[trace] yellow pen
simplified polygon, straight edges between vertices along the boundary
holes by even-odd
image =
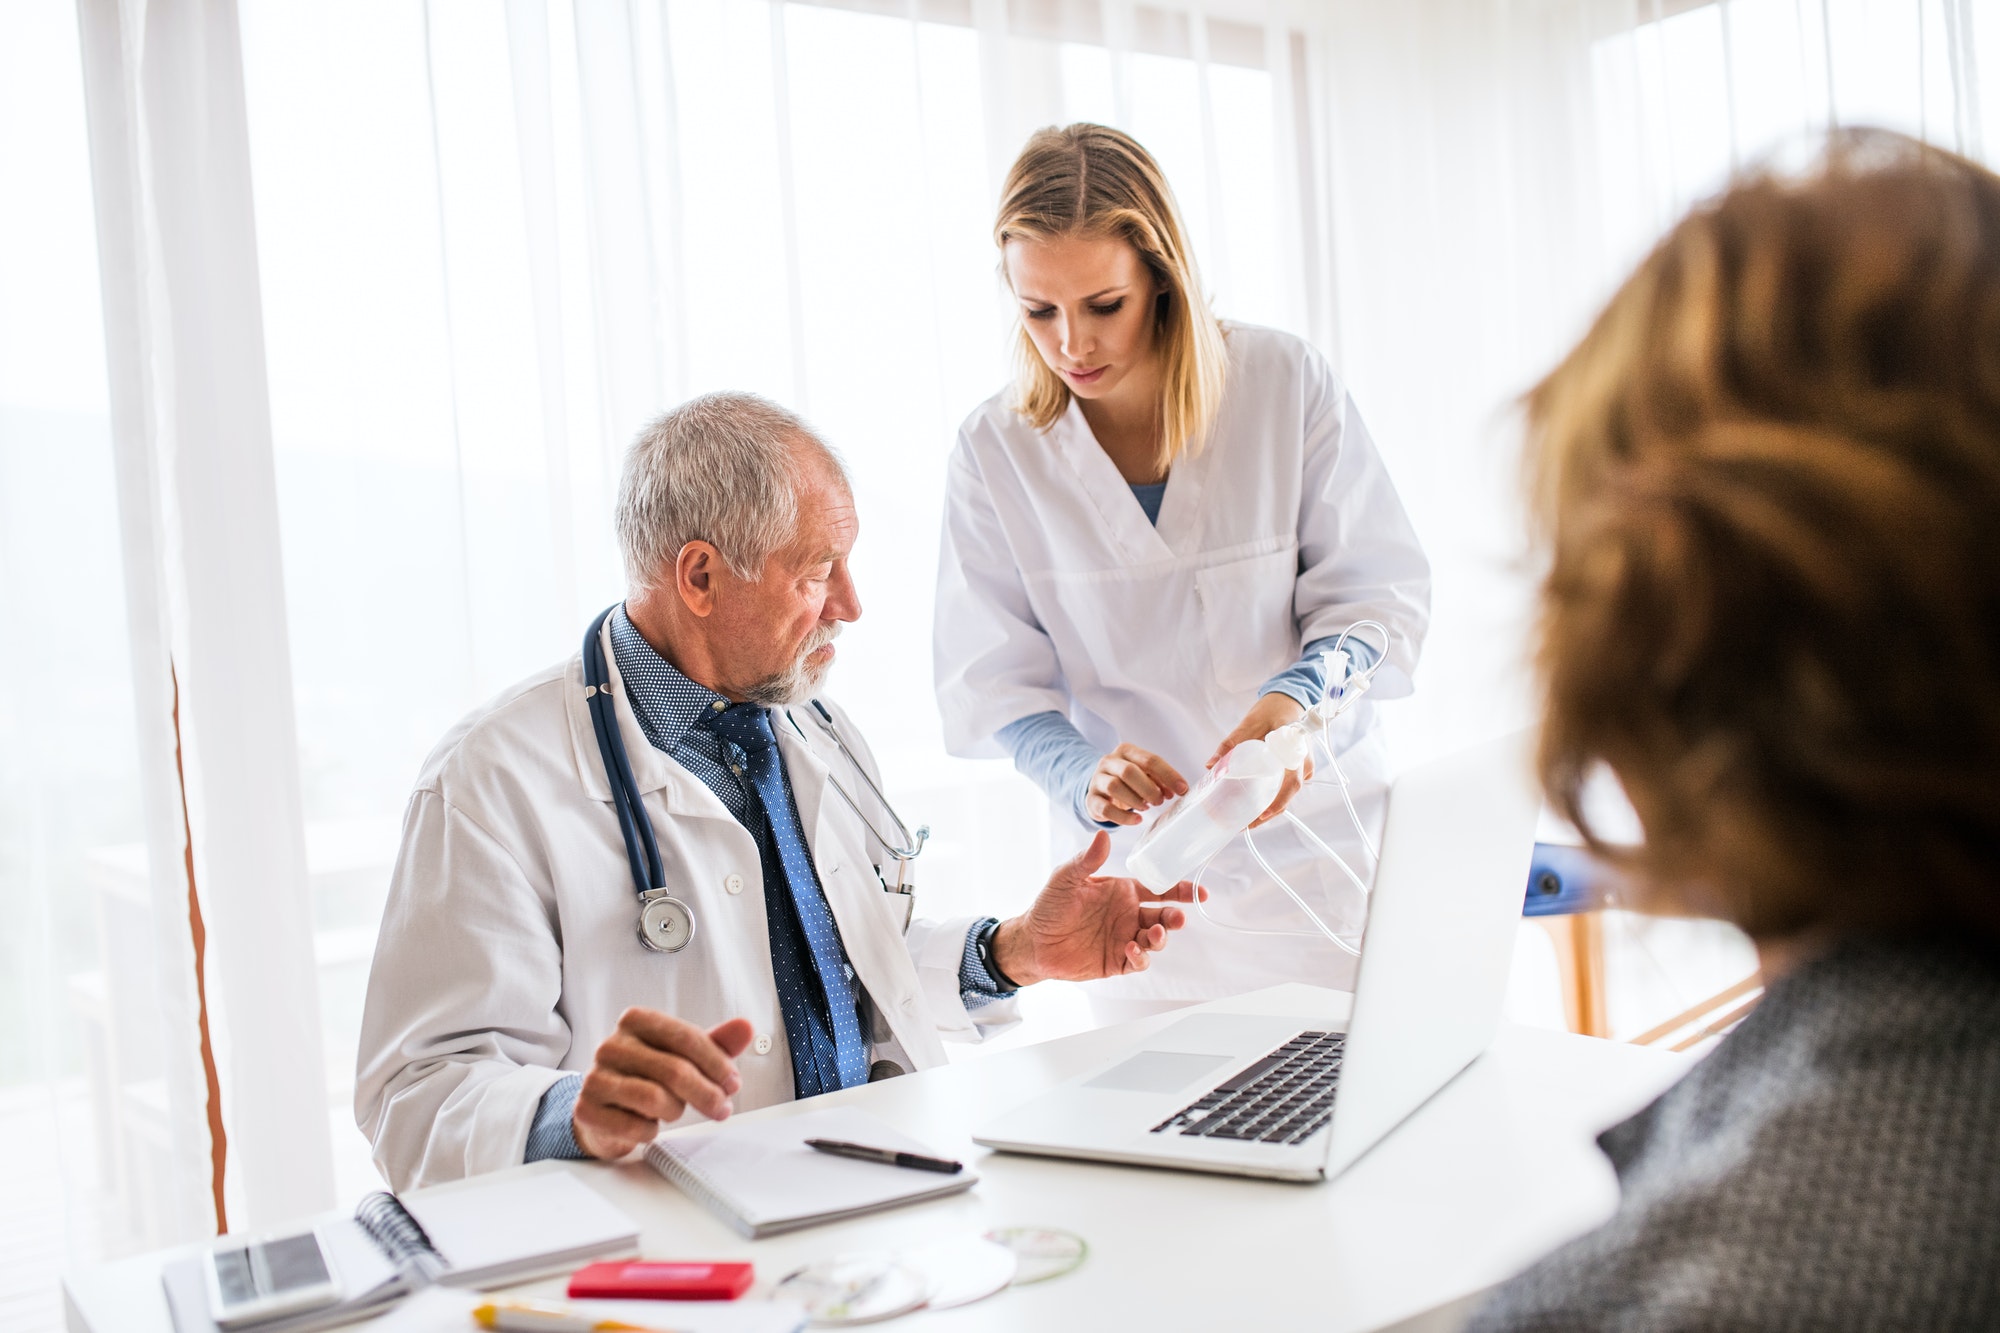
[[[482,1328],[517,1333],[677,1333],[677,1331],[607,1319],[594,1319],[560,1303],[516,1298],[502,1301],[489,1301],[478,1306],[472,1312],[473,1318]]]

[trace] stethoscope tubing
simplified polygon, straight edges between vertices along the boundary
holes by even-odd
[[[900,841],[893,845],[873,823],[845,787],[829,775],[829,783],[861,821],[868,832],[891,857],[901,862],[913,861],[920,854],[928,835],[927,825],[914,840],[907,827],[878,785],[846,744],[825,705],[819,699],[812,699],[809,705],[819,716],[826,731],[848,764],[869,788],[877,802],[896,828]],[[803,734],[794,718],[792,726]]]
[[[637,788],[617,722],[600,635],[613,606],[595,619],[586,638],[585,683],[595,687],[588,703],[601,754],[607,766],[614,806],[635,886],[640,895],[664,886],[665,873],[651,821],[636,795]]]

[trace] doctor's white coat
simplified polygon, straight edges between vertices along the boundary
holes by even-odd
[[[1074,401],[1047,432],[1036,431],[997,394],[964,422],[949,467],[935,616],[934,667],[947,747],[972,758],[1004,753],[994,736],[1009,723],[1049,709],[1065,714],[1102,754],[1123,740],[1160,754],[1193,784],[1211,751],[1254,704],[1258,685],[1295,662],[1303,644],[1373,618],[1391,635],[1371,698],[1407,695],[1429,617],[1429,565],[1388,473],[1345,388],[1310,344],[1275,329],[1229,324],[1227,390],[1205,448],[1173,465],[1156,522],[1151,524]],[[1321,938],[1231,934],[1197,915],[1145,973],[1090,983],[1106,994],[1195,1001],[1289,980],[1344,987],[1352,978],[1352,960]],[[1256,930],[1312,932],[1309,925],[1251,860],[1239,839],[1208,870],[1212,915]],[[1257,832],[1259,847],[1336,927],[1359,933],[1361,899],[1282,822]],[[1388,770],[1365,698],[1333,737],[1364,819],[1379,821]],[[1325,769],[1291,809],[1366,876],[1368,862]],[[1089,837],[1063,800],[1053,819],[1060,857]],[[1140,830],[1117,829],[1107,873],[1120,873]]]
[[[793,1077],[769,951],[760,860],[754,838],[695,776],[646,740],[619,680],[606,626],[603,632],[617,715],[636,783],[654,824],[669,886],[694,912],[694,939],[678,954],[651,953],[637,939],[638,904],[585,698],[581,657],[526,680],[460,722],[429,757],[412,797],[371,972],[358,1057],[356,1112],[380,1170],[400,1190],[519,1164],[540,1097],[566,1071],[584,1071],[626,1007],[652,1007],[706,1028],[738,1015],[754,1024],[753,1045],[736,1061],[744,1084],[733,1105],[740,1111],[793,1099]],[[978,1032],[959,995],[959,969],[970,920],[904,923],[904,899],[884,892],[875,868],[887,855],[828,781],[831,772],[884,829],[889,824],[809,707],[777,711],[773,725],[823,886],[858,984],[872,1055],[912,1070],[943,1062],[940,1033],[975,1040]],[[845,715],[828,703],[849,746],[874,778],[873,759]],[[1001,1000],[976,1011],[986,1028],[1014,1021],[1015,1003]]]

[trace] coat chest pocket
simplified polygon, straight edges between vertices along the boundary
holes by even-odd
[[[1300,648],[1294,605],[1297,571],[1296,547],[1288,544],[1281,549],[1195,571],[1196,593],[1218,683],[1228,690],[1249,691],[1292,664]]]

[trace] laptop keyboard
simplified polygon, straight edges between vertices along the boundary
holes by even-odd
[[[1326,1125],[1331,1116],[1343,1057],[1344,1033],[1303,1032],[1153,1128],[1152,1133],[1174,1132],[1213,1139],[1298,1144]]]

